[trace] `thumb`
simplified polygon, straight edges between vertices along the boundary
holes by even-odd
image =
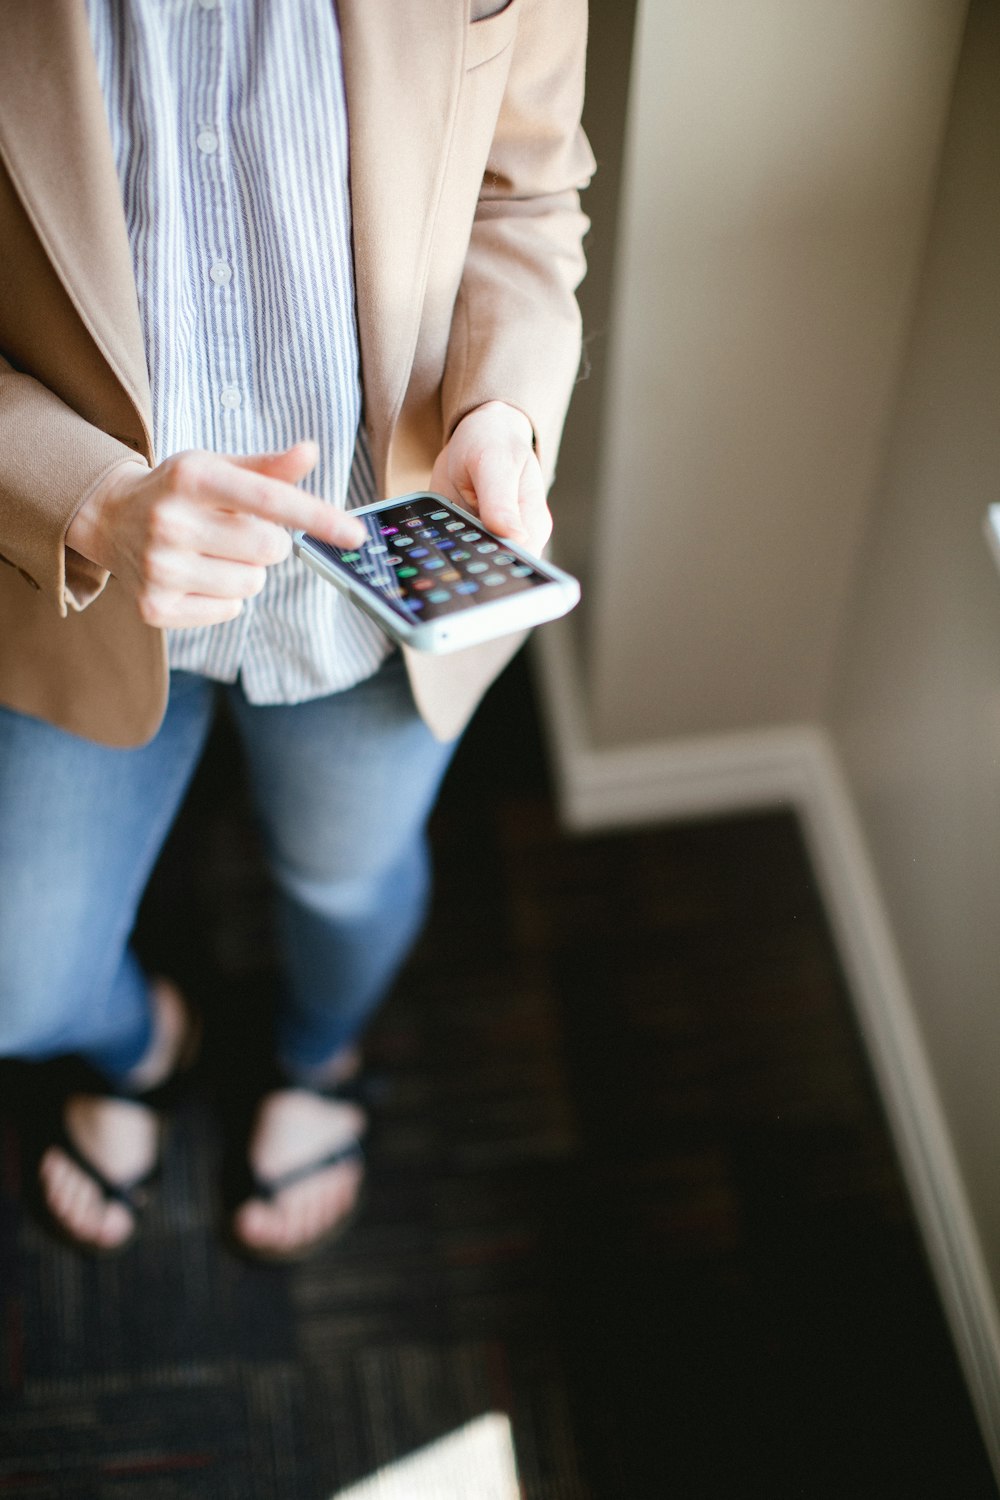
[[[509,451],[501,447],[493,447],[484,451],[470,467],[470,476],[474,486],[479,516],[486,527],[500,535],[516,538],[525,536],[519,506],[519,488],[522,466]]]
[[[315,466],[319,457],[319,448],[314,440],[303,440],[284,450],[269,453],[227,456],[233,465],[293,484],[300,482]]]

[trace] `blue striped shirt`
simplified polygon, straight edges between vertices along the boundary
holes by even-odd
[[[374,479],[363,433],[351,247],[346,115],[335,5],[323,0],[87,0],[91,37],[107,111],[131,247],[150,380],[156,460],[191,447],[232,454],[279,450],[306,436],[319,443],[320,460],[303,487],[333,503],[359,505],[374,499]],[[231,623],[169,632],[170,665],[226,681],[240,680],[250,702],[295,702],[345,688],[373,673],[391,647],[379,628],[293,557],[269,570],[266,587]]]

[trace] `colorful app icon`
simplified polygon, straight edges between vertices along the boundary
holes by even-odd
[[[408,548],[414,546],[414,539],[409,537],[402,536],[398,536],[392,544],[398,548]]]
[[[506,575],[498,572],[489,572],[482,579],[483,584],[489,586],[496,586],[505,582]]]
[[[462,530],[465,524],[464,522],[452,520],[448,522],[445,528],[448,531],[458,531]],[[431,519],[437,519],[445,513],[438,513]]]
[[[404,560],[404,555],[389,553],[385,559],[385,563],[393,567],[400,567]]]
[[[471,580],[467,580],[455,585],[455,592],[458,594],[470,594],[478,591],[479,585],[475,582]]]
[[[516,560],[512,554],[499,551],[493,561],[495,565],[506,565],[511,564]]]
[[[439,510],[430,514],[430,520],[447,520],[449,515],[449,511]]]
[[[426,595],[428,601],[432,603],[442,603],[448,601],[451,596],[450,591],[446,589],[440,588]]]
[[[381,526],[380,531],[383,536],[392,536],[397,534],[399,528],[389,525],[391,526]]]
[[[415,568],[407,566],[408,567],[400,567],[395,576],[398,578],[405,578],[416,577],[418,570]]]
[[[475,550],[481,554],[489,554],[497,551],[497,544],[488,541],[483,542],[476,546]]]
[[[432,557],[424,564],[424,567],[429,570],[434,570],[443,568],[445,565],[444,560],[440,558]]]
[[[415,546],[409,555],[412,558],[423,558],[429,555],[427,547]]]
[[[443,583],[448,582],[453,582],[458,580],[461,576],[457,569],[450,568],[441,573],[439,581]]]
[[[388,552],[388,547],[382,543],[371,543],[367,549],[369,555],[380,555]]]
[[[360,553],[356,551],[351,552],[341,552],[341,561],[350,564],[358,563],[360,557]]]
[[[456,549],[452,555],[454,561],[467,561],[472,555],[468,550],[462,549]]]
[[[461,538],[463,541],[470,542],[478,541],[481,534],[475,531],[470,530],[462,532]]]
[[[417,597],[411,597],[406,600],[406,607],[411,610],[416,611],[423,609],[425,602],[423,598]]]
[[[409,528],[415,528],[421,526],[423,523],[423,517],[415,517],[406,519],[403,524]]]
[[[521,577],[531,576],[532,570],[530,566],[523,564],[516,564],[509,569],[512,576]]]
[[[412,586],[414,590],[422,591],[427,590],[433,587],[434,580],[423,578],[418,578]]]
[[[448,538],[440,539],[436,544],[438,549],[446,551],[452,549],[455,545],[453,540]]]
[[[474,574],[485,573],[488,569],[488,564],[481,562],[472,562],[468,564],[467,573]]]

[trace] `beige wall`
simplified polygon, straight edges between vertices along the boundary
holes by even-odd
[[[907,980],[988,1263],[1000,1280],[1000,721],[1000,577],[982,536],[986,505],[1000,499],[1000,7],[992,0],[974,0],[911,339],[886,463],[849,606],[831,719],[836,743],[846,768],[907,974]]]
[[[561,512],[559,555],[583,571],[587,597],[579,615],[592,739],[602,745],[816,718],[826,702],[836,637],[867,505],[879,470],[934,183],[966,0],[643,0],[638,9],[615,267],[606,327],[588,327],[606,379],[599,422],[585,393],[571,419],[554,499]],[[606,105],[606,50],[591,53],[591,113]],[[590,204],[602,256],[610,229],[598,198]],[[573,516],[593,518],[586,552]],[[589,295],[597,301],[606,278],[598,265]]]

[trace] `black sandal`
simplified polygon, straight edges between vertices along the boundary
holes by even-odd
[[[61,1109],[49,1144],[64,1154],[99,1190],[104,1206],[119,1202],[132,1217],[132,1230],[122,1239],[110,1247],[76,1235],[56,1213],[49,1203],[47,1193],[42,1188],[42,1201],[50,1228],[63,1240],[75,1248],[96,1256],[110,1256],[121,1252],[131,1245],[137,1236],[141,1219],[151,1200],[151,1191],[161,1173],[164,1127],[160,1121],[155,1159],[151,1167],[136,1177],[122,1182],[113,1181],[82,1151],[69,1134]],[[146,1099],[88,1086],[86,1095],[129,1102],[146,1107]]]
[[[41,1205],[49,1225],[61,1239],[75,1248],[99,1257],[118,1254],[133,1243],[152,1196],[151,1191],[161,1173],[166,1128],[164,1120],[159,1118],[155,1159],[149,1168],[129,1180],[115,1181],[108,1177],[72,1138],[67,1127],[65,1110],[70,1099],[81,1095],[136,1105],[158,1115],[175,1106],[183,1091],[200,1046],[201,1022],[180,995],[186,1015],[185,1031],[178,1056],[171,1073],[159,1084],[143,1091],[128,1091],[112,1084],[84,1060],[76,1057],[62,1059],[53,1065],[52,1121],[48,1134],[48,1146],[58,1149],[98,1188],[105,1205],[118,1202],[132,1216],[133,1230],[115,1245],[105,1246],[74,1234],[52,1209],[42,1183],[38,1181]]]
[[[365,1148],[372,1136],[372,1108],[385,1094],[384,1080],[374,1075],[360,1073],[337,1084],[325,1086],[306,1085],[283,1078],[274,1082],[268,1092],[295,1090],[332,1102],[353,1104],[364,1111],[365,1120],[358,1134],[349,1141],[274,1178],[265,1178],[258,1174],[245,1157],[241,1164],[236,1203],[230,1218],[228,1239],[231,1247],[241,1257],[273,1263],[303,1261],[341,1238],[354,1223],[363,1205],[364,1189],[362,1181],[350,1210],[328,1228],[307,1242],[287,1251],[258,1248],[245,1241],[234,1229],[235,1213],[253,1199],[271,1204],[287,1188],[345,1162],[354,1161],[364,1170],[366,1163]]]

